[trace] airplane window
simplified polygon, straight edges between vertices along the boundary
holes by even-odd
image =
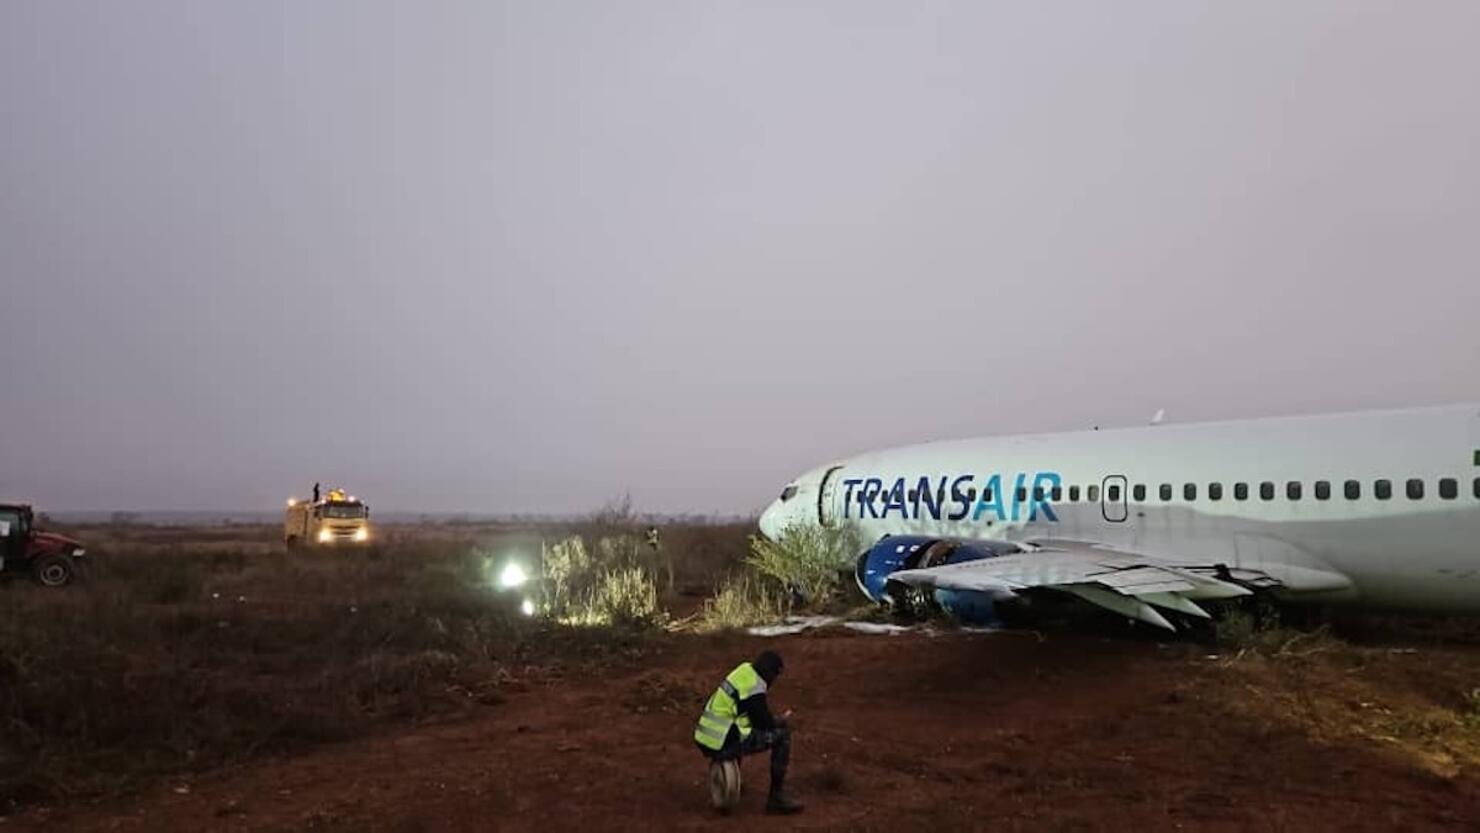
[[[1197,485],[1193,483],[1185,483],[1183,489],[1183,496],[1186,501],[1195,501],[1197,497]]]
[[[1027,497],[1025,488],[1016,488],[1015,496],[1018,503],[1022,503],[1026,501]]]
[[[1473,482],[1473,490],[1474,496],[1478,499],[1480,499],[1480,477],[1476,477]]]
[[[1259,492],[1261,499],[1266,501],[1274,499],[1275,489],[1273,482],[1266,481],[1260,483]]]
[[[1062,487],[1056,486],[1051,489],[1051,501],[1058,502],[1062,500],[1063,492]]]
[[[1355,480],[1347,480],[1344,484],[1344,495],[1349,500],[1355,500],[1360,498],[1361,494],[1361,486],[1359,481]]]
[[[1221,483],[1214,482],[1208,484],[1208,496],[1209,500],[1216,501],[1221,500],[1223,493],[1223,487]]]
[[[1374,492],[1376,497],[1381,500],[1386,500],[1391,498],[1392,490],[1392,485],[1390,480],[1384,479],[1380,479],[1374,482]]]
[[[1441,498],[1448,500],[1452,500],[1456,498],[1458,493],[1458,486],[1457,481],[1453,478],[1442,478],[1439,482],[1439,493]]]
[[[1300,481],[1289,481],[1286,488],[1287,498],[1293,501],[1297,501],[1301,499],[1302,495],[1302,485]]]
[[[1107,499],[1111,502],[1119,502],[1121,498],[1121,487],[1118,485],[1111,485],[1107,490]]]
[[[799,488],[793,485],[791,486],[787,486],[780,495],[780,500],[784,502],[788,501],[796,495]]]
[[[1132,494],[1135,501],[1140,502],[1145,500],[1146,494],[1146,486],[1143,484],[1137,484],[1133,486]]]
[[[1329,499],[1331,494],[1331,485],[1329,481],[1321,480],[1315,482],[1314,489],[1315,496],[1317,500],[1325,501]]]
[[[1405,484],[1407,497],[1412,500],[1418,500],[1424,498],[1424,482],[1420,479],[1408,479]]]
[[[1099,486],[1095,485],[1089,485],[1087,488],[1087,500],[1090,502],[1098,502],[1100,498],[1099,490]]]
[[[1033,494],[1035,502],[1043,502],[1045,494],[1042,487],[1034,487]]]
[[[907,498],[909,502],[913,503],[917,501],[919,497],[919,491],[913,489],[908,492]]]
[[[1243,482],[1239,482],[1234,484],[1234,496],[1236,500],[1243,501],[1248,499],[1248,484]]]
[[[1069,489],[1069,502],[1076,502],[1079,500],[1080,492],[1080,487],[1077,485],[1072,485]]]
[[[989,503],[993,500],[991,487],[990,489],[989,487],[982,490],[982,500]]]
[[[976,488],[967,489],[966,496],[968,502],[972,502],[976,500]],[[990,502],[991,498],[991,490],[986,488],[983,492],[983,500]]]
[[[1159,496],[1162,501],[1171,501],[1173,497],[1173,488],[1171,484],[1167,483],[1162,483],[1159,488]]]

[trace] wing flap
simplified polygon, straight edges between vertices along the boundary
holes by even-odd
[[[1112,611],[1143,622],[1172,631],[1176,630],[1175,626],[1151,606],[1134,597],[1121,595],[1092,585],[1070,585],[1060,588],[1087,601]]]
[[[1177,611],[1184,614],[1204,619],[1211,619],[1210,615],[1203,609],[1186,597],[1176,593],[1164,592],[1153,592],[1149,593],[1138,593],[1137,597],[1143,601],[1156,606]]]
[[[921,588],[984,592],[998,596],[1010,596],[1027,589],[1042,588],[1066,592],[1111,611],[1161,628],[1176,629],[1156,607],[1204,619],[1209,616],[1194,600],[1229,598],[1250,594],[1247,588],[1213,577],[1201,575],[1167,561],[1143,555],[1118,552],[1094,545],[1076,546],[1057,545],[1004,556],[929,568],[899,571],[890,575],[890,580]]]

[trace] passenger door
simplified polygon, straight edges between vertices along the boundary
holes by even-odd
[[[827,528],[835,527],[838,516],[838,502],[837,487],[842,466],[832,466],[825,474],[818,489],[818,516],[820,525]]]

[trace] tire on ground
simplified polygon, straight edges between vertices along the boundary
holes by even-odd
[[[741,771],[738,760],[733,759],[711,762],[709,783],[711,803],[714,809],[722,813],[728,813],[738,805],[741,794]]]

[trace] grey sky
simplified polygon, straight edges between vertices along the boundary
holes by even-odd
[[[835,455],[919,439],[1143,422],[1160,406],[1181,420],[1480,399],[1480,97],[1480,3],[814,3],[84,3],[16,0],[0,4],[0,348],[7,381],[0,397],[0,494],[59,508],[271,509],[316,479],[344,484],[383,509],[576,512],[629,489],[644,510],[742,511],[762,506],[792,474]]]

